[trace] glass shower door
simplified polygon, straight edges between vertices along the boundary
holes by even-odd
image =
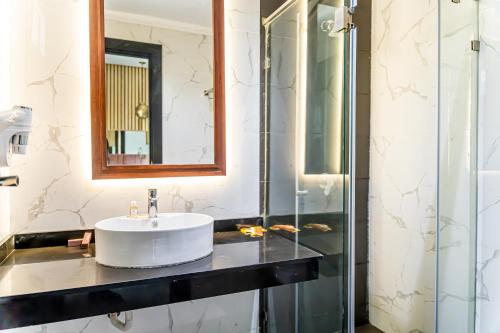
[[[453,1],[449,0],[440,0],[440,46],[439,123],[438,190],[437,211],[438,221],[436,250],[437,254],[436,332],[445,332],[468,333],[475,331],[475,305],[477,209],[477,130],[478,100],[477,96],[478,82],[478,1],[472,0]]]
[[[298,235],[299,242],[323,254],[326,259],[321,263],[320,278],[315,281],[301,285],[298,293],[302,295],[302,312],[307,316],[303,327],[305,332],[323,332],[348,331],[349,315],[354,311],[349,308],[350,300],[354,301],[353,295],[349,295],[349,259],[355,257],[349,241],[350,212],[349,199],[350,152],[349,148],[350,120],[350,79],[351,31],[342,24],[336,24],[339,17],[345,17],[348,8],[343,0],[331,1],[309,2],[308,9],[307,34],[302,35],[307,44],[300,59],[299,102],[297,121],[299,125],[297,140],[296,209],[296,226],[302,231]],[[324,316],[318,316],[322,309]]]
[[[350,239],[353,214],[349,214],[354,193],[350,189],[349,176],[353,171],[354,163],[350,163],[350,146],[354,146],[354,133],[350,130],[351,118],[354,113],[353,86],[354,56],[355,30],[350,22],[350,2],[342,0],[330,0],[316,1],[296,0],[287,2],[266,21],[266,156],[266,200],[265,217],[267,225],[289,224],[301,231],[294,233],[278,231],[280,235],[320,252],[325,256],[320,265],[320,276],[317,280],[282,288],[274,288],[268,291],[270,311],[268,328],[270,332],[348,332],[353,313],[349,308],[354,297],[348,292],[351,286],[350,261],[353,256]],[[284,323],[277,314],[286,302],[294,305],[286,311],[294,320]]]

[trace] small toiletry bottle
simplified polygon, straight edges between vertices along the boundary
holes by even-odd
[[[130,202],[129,213],[129,217],[132,218],[137,218],[138,216],[138,206],[136,201],[132,201]]]

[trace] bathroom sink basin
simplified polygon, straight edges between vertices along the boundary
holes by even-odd
[[[150,268],[180,264],[203,258],[211,254],[213,250],[213,218],[206,215],[190,213],[171,213],[167,214],[160,214],[156,222],[148,218],[138,218],[120,217],[103,220],[95,224],[96,252],[96,261],[104,266],[131,268]]]

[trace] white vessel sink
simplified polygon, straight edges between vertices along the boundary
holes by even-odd
[[[211,254],[213,250],[213,218],[207,215],[188,213],[170,214],[160,214],[157,223],[148,218],[143,219],[123,217],[112,218],[100,221],[95,226],[96,250],[96,261],[104,266],[131,268],[149,268],[180,264],[203,258]]]

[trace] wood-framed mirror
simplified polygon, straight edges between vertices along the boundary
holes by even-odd
[[[217,176],[226,174],[225,124],[224,21],[224,0],[90,0],[90,57],[92,168],[92,179],[145,178],[195,176]]]

